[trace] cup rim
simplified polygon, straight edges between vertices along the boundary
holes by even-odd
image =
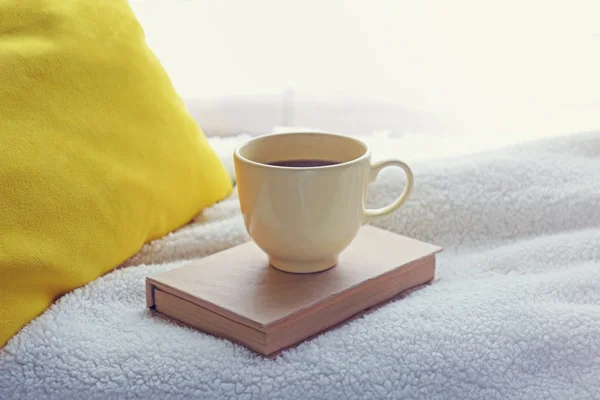
[[[329,132],[296,131],[296,132],[277,133],[258,136],[251,139],[237,146],[234,151],[234,157],[243,162],[259,167],[273,169],[296,171],[303,171],[329,169],[343,167],[359,163],[364,160],[369,158],[371,154],[371,149],[367,144],[360,140],[350,136],[342,134]],[[321,136],[325,135],[353,141],[363,147],[365,151],[362,155],[354,159],[330,165],[322,166],[300,167],[278,166],[272,165],[251,160],[241,155],[240,150],[252,143],[257,141],[264,140],[270,137],[277,136],[290,136],[293,135],[298,135]]]

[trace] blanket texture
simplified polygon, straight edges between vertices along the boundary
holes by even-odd
[[[413,162],[416,181],[414,195],[395,216],[375,223],[383,228],[440,245],[447,249],[439,257],[436,282],[374,312],[287,351],[274,360],[265,359],[237,345],[151,316],[144,304],[144,278],[249,240],[242,223],[235,195],[200,214],[192,224],[160,240],[151,243],[119,269],[59,299],[52,308],[20,331],[0,353],[0,399],[122,399],[126,398],[221,399],[229,398],[330,399],[600,399],[600,172],[600,133],[588,133],[532,143],[470,156]],[[370,188],[369,205],[381,205],[391,201],[400,189],[401,172],[386,170]],[[373,146],[374,155],[403,157],[402,147],[386,141]],[[227,162],[237,140],[212,142]]]

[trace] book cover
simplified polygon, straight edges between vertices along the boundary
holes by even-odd
[[[211,334],[239,342],[264,355],[270,355],[334,326],[353,316],[394,297],[404,291],[431,281],[435,272],[435,255],[443,249],[437,246],[412,239],[371,226],[365,226],[341,256],[338,265],[326,271],[313,274],[296,274],[286,273],[269,266],[267,256],[251,241],[161,274],[147,278],[147,306],[156,312]]]

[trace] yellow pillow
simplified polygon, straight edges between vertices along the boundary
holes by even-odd
[[[230,177],[185,108],[159,62],[146,45],[143,32],[126,0],[0,0],[0,348],[23,326],[42,312],[59,296],[106,273],[139,250],[142,245],[187,223],[203,208],[227,196],[231,190]]]

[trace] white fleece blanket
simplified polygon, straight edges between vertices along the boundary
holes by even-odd
[[[205,211],[193,224],[149,245],[119,269],[61,298],[53,307],[22,330],[0,353],[0,399],[119,399],[132,398],[223,399],[227,398],[334,399],[600,399],[600,132],[554,139],[470,156],[413,162],[417,185],[410,201],[395,216],[377,223],[380,227],[441,245],[447,250],[440,255],[436,282],[359,319],[283,353],[275,360],[264,359],[237,345],[151,316],[144,304],[144,277],[182,265],[182,261],[202,257],[248,240],[235,196]],[[370,189],[372,205],[388,203],[398,191],[399,172],[387,170]],[[374,141],[374,154],[409,156],[392,140]],[[234,141],[218,141],[215,145],[228,161]]]

